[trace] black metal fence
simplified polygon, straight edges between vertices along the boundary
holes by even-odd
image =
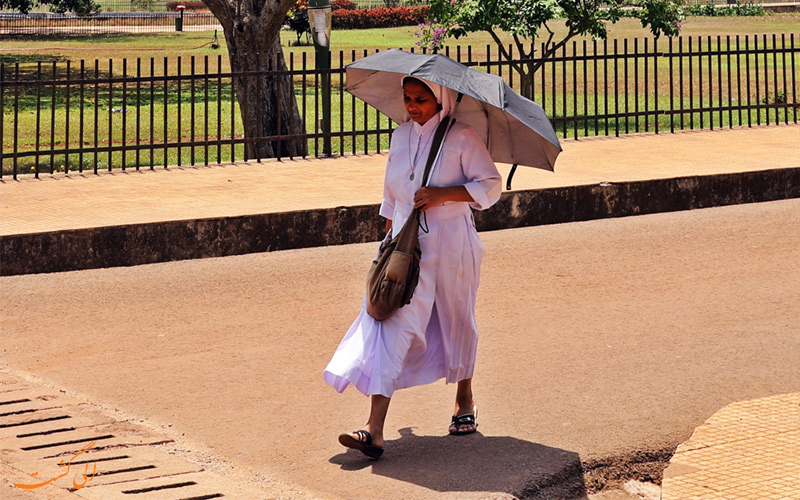
[[[245,144],[273,143],[280,155],[282,142],[297,138],[292,135],[259,136],[245,135],[236,94],[242,78],[262,78],[278,74],[293,77],[296,101],[305,128],[309,156],[321,156],[326,145],[335,156],[386,150],[393,126],[388,118],[344,91],[344,66],[369,52],[338,52],[332,60],[331,131],[321,130],[322,95],[317,91],[326,72],[314,69],[306,54],[289,56],[286,71],[271,70],[269,64],[240,74],[231,73],[224,58],[103,61],[0,64],[0,176],[147,168],[175,165],[212,164],[243,160]],[[616,40],[599,43],[583,41],[560,50],[534,74],[527,77],[533,99],[543,106],[561,138],[743,126],[797,123],[799,110],[800,44],[793,35]],[[511,63],[525,63],[508,48],[512,60],[499,56],[497,47],[458,47],[447,54],[469,66],[503,76],[513,88],[520,89],[521,76],[511,70]],[[251,107],[258,99],[244,97]]]
[[[678,37],[663,40],[643,39],[573,43],[569,50],[565,47],[547,62],[533,78],[534,100],[542,104],[561,137],[621,134],[682,129],[699,129],[797,122],[799,101],[797,91],[800,78],[800,46],[794,35],[764,35],[757,36]]]
[[[35,35],[39,36],[50,35],[103,34],[132,33],[152,33],[180,31],[206,31],[222,29],[218,20],[211,13],[184,13],[182,17],[179,13],[169,12],[130,12],[118,13],[104,13],[83,17],[72,14],[32,13],[25,15],[17,13],[0,13],[0,34],[11,35]]]

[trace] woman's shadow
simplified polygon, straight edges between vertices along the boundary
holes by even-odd
[[[580,458],[577,453],[508,437],[484,436],[478,432],[467,436],[415,436],[412,428],[402,428],[400,439],[387,441],[385,457],[373,462],[354,449],[330,458],[331,463],[340,465],[343,470],[359,470],[370,466],[373,473],[418,485],[438,492],[477,491],[508,493],[521,498],[553,498],[576,500],[588,498],[582,472]]]

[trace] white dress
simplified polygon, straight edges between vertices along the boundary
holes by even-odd
[[[449,384],[473,377],[478,336],[474,314],[481,261],[485,251],[476,231],[470,207],[486,210],[500,198],[501,178],[481,139],[471,127],[456,121],[446,138],[440,158],[433,170],[430,186],[465,186],[475,202],[449,202],[426,210],[428,232],[419,231],[421,249],[420,278],[411,302],[380,323],[367,314],[364,301],[360,313],[345,335],[324,372],[324,380],[341,393],[351,383],[364,394],[391,397],[396,389],[431,383],[444,377]],[[381,215],[392,220],[393,233],[397,234],[412,211],[414,193],[420,188],[433,134],[444,112],[440,113],[421,126],[411,121],[399,125],[393,135],[388,157]]]

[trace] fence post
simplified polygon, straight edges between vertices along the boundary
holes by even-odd
[[[654,38],[653,49],[653,56],[654,66],[653,70],[654,84],[654,114],[655,118],[654,122],[655,132],[657,135],[659,132],[659,112],[658,89],[658,38]]]
[[[5,77],[5,63],[0,62],[0,179],[3,179],[3,152],[4,120],[4,111]]]
[[[179,11],[179,16],[175,18],[175,28],[177,32],[182,32],[183,30],[184,16],[184,12],[187,7],[183,5],[179,5],[175,8]]]
[[[321,77],[322,95],[322,112],[323,156],[331,156],[331,63],[330,40],[332,28],[331,19],[331,6],[329,0],[310,0],[308,4],[308,12],[312,35],[315,47],[315,71],[322,71]]]

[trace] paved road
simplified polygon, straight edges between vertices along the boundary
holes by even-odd
[[[320,248],[126,268],[0,278],[2,321],[1,364],[33,374],[97,402],[157,424],[169,425],[176,438],[202,443],[220,457],[253,470],[281,498],[361,499],[506,498],[536,484],[565,464],[674,448],[708,417],[730,402],[795,391],[800,387],[798,323],[800,319],[800,199],[776,202],[483,233],[487,250],[477,315],[482,335],[475,385],[481,433],[463,438],[445,437],[454,389],[439,383],[398,393],[389,412],[386,459],[372,464],[338,446],[336,434],[359,427],[366,418],[367,399],[352,390],[339,395],[322,383],[321,372],[359,305],[366,265],[375,250],[373,244]]]

